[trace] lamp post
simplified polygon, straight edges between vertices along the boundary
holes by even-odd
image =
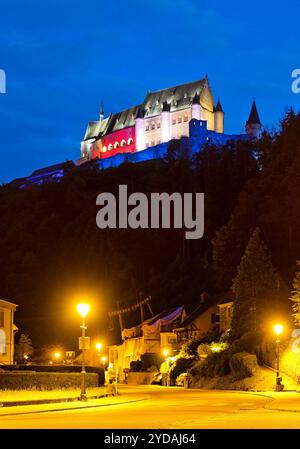
[[[85,323],[85,319],[88,313],[89,313],[90,307],[87,303],[81,303],[77,305],[77,310],[80,315],[82,319],[82,322],[80,327],[82,331],[82,335],[79,339],[79,347],[82,351],[82,359],[81,382],[81,391],[80,400],[84,401],[85,399],[86,401],[86,381],[85,358],[85,350],[90,348],[89,347],[89,337],[86,337],[86,330],[87,328]]]
[[[282,385],[281,383],[282,379],[280,376],[280,362],[279,347],[280,341],[279,337],[281,334],[283,330],[283,326],[281,324],[278,324],[274,325],[273,329],[276,335],[276,382],[275,391],[281,391],[282,389]]]
[[[165,359],[166,371],[167,369],[166,378],[166,386],[169,386],[169,378],[168,367],[169,369],[168,363],[169,349],[165,348],[163,351],[163,355]]]

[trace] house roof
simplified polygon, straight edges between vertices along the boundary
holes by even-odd
[[[74,163],[71,161],[66,161],[68,162],[64,162],[60,163],[50,166],[39,169],[34,171],[29,177],[32,177],[46,174],[48,173],[66,169],[66,168],[70,166],[74,166]]]
[[[10,309],[15,311],[18,306],[18,305],[7,300],[1,297],[0,298],[0,307],[2,307]]]
[[[190,324],[205,312],[211,307],[216,306],[224,301],[224,303],[225,303],[233,301],[233,295],[232,291],[227,293],[223,293],[217,294],[212,296],[206,295],[204,301],[196,307],[180,325],[180,328],[186,327]]]

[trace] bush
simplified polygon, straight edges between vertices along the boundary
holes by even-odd
[[[251,331],[253,332],[248,332],[243,335],[238,339],[232,342],[230,349],[230,354],[232,355],[236,353],[242,352],[246,352],[252,354],[258,354],[259,350],[259,347],[261,343],[262,339],[261,333],[257,331]]]
[[[34,389],[41,390],[50,390],[74,388],[80,388],[81,384],[81,375],[78,373],[59,373],[15,372],[0,372],[0,390],[30,390]],[[95,373],[86,373],[86,387],[98,387],[98,375]]]
[[[254,375],[258,368],[257,360],[256,355],[245,352],[241,352],[233,355],[230,360],[230,368],[232,372],[233,376],[235,380],[239,380],[243,379],[247,377],[251,377]]]
[[[142,362],[138,360],[139,361],[131,361],[130,364],[130,372],[138,372],[142,371]]]
[[[162,357],[155,353],[146,353],[141,355],[141,362],[142,364],[141,371],[147,372],[145,371],[155,371],[155,369],[158,370],[162,360]]]
[[[204,360],[200,361],[193,366],[189,371],[189,372],[193,377],[198,378],[203,377],[208,378],[219,377],[224,376],[230,373],[229,358],[228,351],[220,351],[222,352],[217,352],[209,354]]]
[[[191,368],[194,362],[194,359],[190,358],[183,358],[179,357],[171,367],[169,372],[170,378],[171,379],[175,381],[178,376],[182,373],[186,373],[189,368]]]

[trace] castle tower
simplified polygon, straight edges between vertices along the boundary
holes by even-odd
[[[219,100],[215,108],[214,106],[214,130],[218,133],[224,133],[224,112],[221,105],[220,101]]]
[[[170,105],[169,105],[166,100],[163,104],[161,115],[161,141],[163,142],[167,142],[171,140],[171,120]]]
[[[260,138],[262,131],[262,124],[261,124],[256,105],[255,100],[253,100],[252,106],[249,117],[246,123],[245,128],[246,132],[250,137],[255,138]]]
[[[100,111],[100,115],[99,113],[100,118],[100,122],[102,122],[104,118],[104,111],[103,106],[103,102],[101,99]]]
[[[142,108],[143,107],[139,107],[135,120],[135,130],[136,150],[139,151],[144,150],[146,146],[145,143],[144,121],[144,112]]]
[[[200,120],[201,118],[201,112],[200,97],[198,93],[196,93],[193,99],[192,106],[192,119],[195,119]]]

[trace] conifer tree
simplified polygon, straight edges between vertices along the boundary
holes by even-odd
[[[244,254],[239,265],[237,275],[234,279],[232,288],[236,297],[231,326],[231,334],[233,339],[238,338],[246,332],[252,330],[256,331],[260,329],[261,319],[264,314],[267,300],[272,298],[273,294],[278,287],[278,280],[265,244],[260,240],[260,230],[256,228],[247,246]]]
[[[292,316],[294,317],[294,321],[297,326],[299,326],[300,324],[300,260],[297,261],[298,270],[295,275],[294,281],[293,282],[293,286],[292,295],[290,298],[293,302],[292,310],[293,310]]]

